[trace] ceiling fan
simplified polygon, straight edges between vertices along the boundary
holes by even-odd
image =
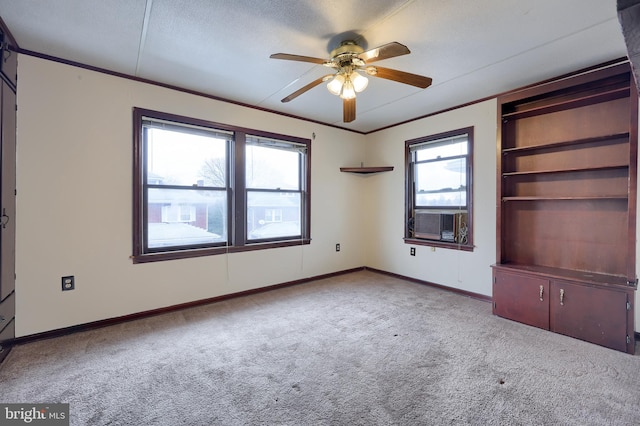
[[[335,69],[334,73],[326,75],[315,80],[282,99],[281,102],[288,102],[311,89],[324,82],[329,81],[327,88],[333,94],[343,99],[343,121],[347,123],[356,119],[356,93],[366,89],[369,80],[363,74],[407,84],[424,89],[431,85],[432,79],[424,76],[382,67],[369,65],[370,63],[411,53],[406,46],[396,42],[392,42],[366,51],[353,40],[344,40],[330,54],[332,58],[328,60],[312,57],[282,53],[271,54],[270,58],[307,62],[321,65]]]

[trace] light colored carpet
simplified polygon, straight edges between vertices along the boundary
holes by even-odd
[[[0,368],[0,398],[1,402],[39,403],[70,402],[71,425],[433,425],[450,424],[501,425],[632,425],[639,424],[640,380],[640,358],[491,316],[491,304],[369,271],[364,271],[56,338],[32,342],[15,347]]]

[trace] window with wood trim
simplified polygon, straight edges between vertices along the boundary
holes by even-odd
[[[134,108],[134,194],[133,259],[134,263],[209,255],[309,243],[310,157],[310,140],[240,128],[160,112]]]
[[[406,202],[405,243],[455,248],[472,251],[472,204],[473,128],[471,127],[411,140],[405,142],[406,172],[405,198]]]

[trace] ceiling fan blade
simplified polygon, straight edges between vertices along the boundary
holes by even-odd
[[[356,98],[352,98],[350,99],[343,99],[343,122],[348,123],[354,121],[356,117]]]
[[[368,63],[403,55],[411,53],[410,51],[406,46],[396,42],[392,42],[387,44],[368,50],[358,55],[358,57]]]
[[[326,61],[323,59],[312,57],[298,55],[282,53],[271,54],[269,58],[297,61],[313,63],[323,65]]]
[[[329,74],[315,80],[294,92],[289,95],[281,100],[281,102],[285,103],[290,101],[294,99],[309,90],[313,88],[332,77],[333,77],[333,74]]]
[[[369,75],[402,83],[418,87],[423,89],[429,87],[432,83],[432,78],[392,69],[375,66],[371,67],[366,67],[365,71]]]

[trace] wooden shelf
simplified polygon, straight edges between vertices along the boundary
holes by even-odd
[[[561,201],[587,201],[591,200],[595,201],[602,200],[628,200],[628,196],[626,195],[617,195],[587,196],[507,196],[502,198],[502,201],[552,201],[556,200]]]
[[[622,139],[625,139],[624,143],[628,143],[629,133],[625,131],[624,133],[620,133],[577,140],[560,141],[551,143],[541,144],[528,146],[509,148],[504,148],[502,151],[503,154],[518,153],[524,153],[528,151],[551,150],[570,146],[575,147],[581,145],[592,143],[608,143],[612,144]]]
[[[593,167],[574,168],[564,169],[552,169],[544,170],[526,171],[506,172],[501,175],[504,177],[517,176],[538,175],[542,174],[565,173],[592,171],[606,170],[625,169],[629,167],[627,163],[624,165],[616,165]]]
[[[363,167],[341,167],[340,170],[342,172],[365,174],[377,173],[382,172],[393,171],[394,167],[392,166],[385,166],[367,167],[361,166]]]
[[[560,111],[568,109],[577,108],[598,103],[606,102],[630,96],[630,87],[624,87],[608,91],[550,104],[525,110],[502,114],[503,120],[509,120],[518,119]]]

